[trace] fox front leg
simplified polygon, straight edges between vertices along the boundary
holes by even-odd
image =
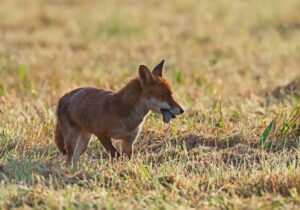
[[[98,140],[99,139],[101,143],[109,154],[110,154],[112,158],[116,158],[114,157],[119,158],[120,156],[120,155],[113,145],[111,139],[111,138],[104,136],[98,136]]]
[[[136,141],[137,136],[137,132],[133,133],[133,134],[122,139],[121,148],[122,155],[126,155],[129,159],[131,159],[133,152],[133,146],[135,139]]]

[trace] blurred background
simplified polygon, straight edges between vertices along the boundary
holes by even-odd
[[[258,0],[248,1],[227,1],[223,0],[203,1],[192,0],[186,1],[163,1],[153,0],[145,2],[134,0],[126,1],[60,0],[18,1],[2,0],[0,8],[0,89],[2,112],[12,110],[23,113],[25,104],[30,107],[34,104],[40,109],[54,109],[58,98],[67,91],[82,86],[95,86],[116,90],[123,86],[129,79],[136,76],[138,65],[145,64],[151,68],[165,58],[165,76],[172,84],[176,96],[192,116],[207,109],[218,109],[220,103],[231,112],[228,114],[239,118],[243,113],[255,112],[265,114],[265,96],[279,88],[292,84],[291,89],[299,89],[300,59],[300,2],[296,0],[278,1],[262,1]],[[299,98],[292,98],[292,107]],[[22,104],[23,108],[17,108],[18,104]]]
[[[6,91],[13,92],[18,89],[19,94],[26,90],[30,94],[40,94],[45,93],[52,95],[60,94],[66,90],[83,85],[95,85],[115,89],[124,84],[128,77],[135,76],[138,64],[146,64],[151,68],[162,59],[166,59],[166,74],[169,79],[180,84],[176,92],[196,101],[205,95],[223,95],[242,94],[270,89],[287,83],[299,75],[300,51],[300,4],[298,0],[276,1],[227,1],[223,0],[205,1],[160,1],[154,0],[143,2],[134,0],[126,1],[45,0],[33,1],[19,0],[15,1],[3,0],[0,7],[0,69],[2,96]]]

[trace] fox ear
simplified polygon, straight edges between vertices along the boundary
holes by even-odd
[[[162,77],[162,72],[164,64],[164,60],[163,60],[156,66],[155,66],[152,72],[153,75],[157,77]]]
[[[139,79],[142,85],[143,86],[144,86],[152,82],[153,80],[153,76],[149,69],[144,65],[140,65],[139,68],[138,72],[139,74]]]

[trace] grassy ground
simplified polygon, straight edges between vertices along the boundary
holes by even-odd
[[[300,103],[300,4],[299,0],[235,1],[218,0],[192,1],[109,1],[51,0],[29,1],[23,0],[13,1],[1,1],[0,11],[0,209],[18,208],[55,209],[145,209],[211,209],[297,209],[300,205]],[[137,142],[133,161],[121,160],[111,164],[99,142],[94,138],[87,153],[81,158],[77,172],[64,167],[64,157],[58,153],[53,140],[56,102],[64,92],[80,86],[97,86],[116,90],[124,85],[129,78],[135,76],[140,63],[152,67],[162,59],[166,58],[165,75],[172,84],[177,99],[184,107],[187,113],[172,121],[170,126],[164,126],[160,116],[151,113]]]

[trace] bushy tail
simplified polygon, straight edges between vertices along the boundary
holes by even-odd
[[[68,126],[71,122],[72,123],[69,116],[68,115],[68,109],[70,102],[71,97],[75,94],[83,89],[84,88],[78,88],[66,94],[62,97],[60,99],[58,103],[57,109],[56,111],[57,121],[55,133],[55,142],[60,152],[61,152],[64,154],[66,154],[63,131],[65,131],[63,128]]]
[[[64,141],[63,132],[61,127],[58,121],[56,125],[55,136],[55,142],[60,152],[61,152],[65,155],[66,153]]]

